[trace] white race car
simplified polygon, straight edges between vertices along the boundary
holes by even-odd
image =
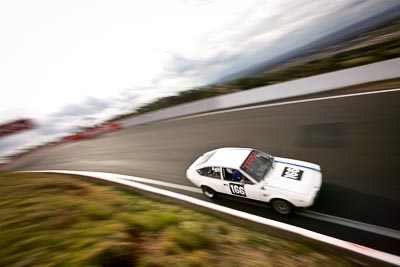
[[[216,197],[217,193],[222,193],[265,202],[270,202],[273,209],[279,213],[286,215],[290,213],[294,207],[308,207],[312,205],[320,189],[322,182],[321,166],[312,163],[296,160],[284,158],[274,157],[263,152],[248,148],[220,148],[215,150],[207,152],[197,159],[187,170],[187,178],[195,185],[202,188],[204,195],[210,198]]]

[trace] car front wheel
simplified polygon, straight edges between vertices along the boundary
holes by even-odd
[[[291,213],[292,209],[292,205],[288,202],[284,200],[280,199],[276,199],[272,201],[272,207],[274,210],[280,214],[284,215],[288,215]]]
[[[204,195],[207,197],[211,199],[215,198],[217,194],[212,188],[206,186],[202,186],[202,190]]]

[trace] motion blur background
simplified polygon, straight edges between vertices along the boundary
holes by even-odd
[[[100,171],[145,177],[160,183],[174,185],[167,189],[205,200],[193,189],[183,193],[181,189],[193,186],[185,176],[186,169],[202,153],[220,147],[252,147],[274,155],[317,163],[322,166],[323,184],[318,201],[310,208],[299,212],[293,217],[282,218],[259,206],[217,199],[219,204],[394,254],[400,256],[400,186],[397,166],[400,155],[400,0],[348,0],[326,1],[311,0],[241,1],[184,0],[158,1],[22,1],[0,1],[0,169],[5,170],[39,170],[48,169]],[[58,214],[47,218],[58,220]],[[54,247],[45,242],[48,249]]]

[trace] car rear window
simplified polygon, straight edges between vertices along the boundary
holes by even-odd
[[[206,153],[202,156],[201,157],[197,165],[201,165],[205,163],[210,159],[213,154],[214,156],[215,151],[213,152]]]

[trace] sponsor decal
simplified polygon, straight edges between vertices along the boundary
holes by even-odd
[[[246,193],[243,185],[233,184],[235,183],[230,183],[229,185],[231,193],[235,195],[243,196],[246,197]]]
[[[254,160],[257,155],[257,151],[255,151],[253,150],[249,155],[245,161],[242,165],[241,168],[242,170],[246,170],[251,164]]]
[[[317,169],[310,167],[302,165],[296,164],[291,163],[283,161],[275,160],[275,162],[282,163],[288,165],[296,166],[299,167],[308,169],[313,170],[318,172],[322,172],[318,169]]]
[[[297,169],[292,167],[285,167],[283,172],[281,176],[287,178],[300,181],[304,171],[302,170]]]

